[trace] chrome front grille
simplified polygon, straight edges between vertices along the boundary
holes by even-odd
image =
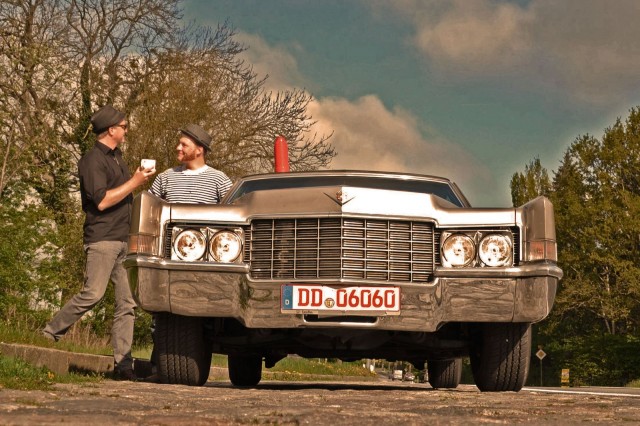
[[[427,282],[432,280],[435,260],[434,247],[434,225],[430,222],[420,222],[339,217],[333,218],[277,219],[253,220],[246,236],[245,257],[250,263],[250,274],[253,279],[282,280],[340,279],[397,282]]]

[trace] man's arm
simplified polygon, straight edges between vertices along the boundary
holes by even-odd
[[[151,176],[155,173],[155,169],[143,169],[139,168],[129,180],[123,184],[115,188],[108,190],[107,191],[104,197],[97,206],[98,210],[103,211],[108,208],[113,206],[121,201],[130,194],[133,190],[146,182],[150,176]]]
[[[231,180],[225,175],[227,174],[222,173],[223,178],[222,179],[217,188],[218,192],[219,203],[222,200],[229,190],[231,188],[232,184]]]
[[[154,180],[151,186],[148,191],[150,193],[161,198],[166,199],[166,184],[165,186],[166,176],[168,171],[159,174]]]

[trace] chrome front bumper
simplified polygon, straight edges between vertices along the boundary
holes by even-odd
[[[289,282],[258,282],[249,280],[247,265],[215,265],[200,263],[186,264],[152,257],[129,256],[124,263],[134,297],[141,308],[150,312],[169,312],[187,316],[235,318],[249,328],[344,327],[427,332],[436,331],[442,324],[450,322],[536,322],[545,318],[552,308],[558,282],[562,277],[562,271],[556,265],[544,263],[503,269],[488,268],[454,269],[437,268],[433,282],[416,284],[397,284],[401,289],[401,311],[399,315],[381,316],[369,323],[341,321],[338,316],[334,322],[309,322],[303,314],[281,314],[281,285]],[[330,281],[323,284],[334,285],[362,285],[362,283]]]

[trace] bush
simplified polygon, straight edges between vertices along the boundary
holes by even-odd
[[[28,204],[19,199],[7,200],[0,207],[0,262],[3,266],[0,270],[0,280],[3,286],[3,290],[0,294],[0,313],[5,319],[11,312],[30,313],[42,308],[46,308],[55,302],[56,288],[50,279],[51,275],[50,267],[51,263],[60,261],[51,257],[56,257],[58,249],[52,241],[56,233],[55,225],[46,209],[33,204]]]
[[[5,197],[0,205],[0,280],[3,288],[0,292],[0,314],[7,324],[16,323],[27,329],[36,330],[43,327],[46,323],[71,296],[79,291],[83,283],[85,258],[82,237],[84,216],[77,201],[68,206],[68,211],[57,215],[65,218],[60,224],[56,222],[53,214],[38,201],[37,194],[12,192]],[[73,334],[72,341],[79,344],[100,345],[110,334],[113,320],[114,302],[113,286],[109,285],[102,301],[91,310],[68,334]],[[151,344],[149,315],[137,310],[133,345],[144,346]]]
[[[562,369],[570,369],[570,386],[596,385],[601,386],[624,386],[640,378],[640,339],[630,335],[615,335],[605,334],[597,336],[584,336],[567,338],[560,342],[550,344],[544,349],[550,359],[544,358],[545,364],[554,377],[553,384],[545,381],[545,385],[560,385],[560,375]]]

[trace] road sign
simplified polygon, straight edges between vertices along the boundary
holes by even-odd
[[[569,378],[570,378],[569,373],[570,375],[570,370],[568,369],[562,369],[561,372],[561,386],[564,387],[568,387],[570,383]]]
[[[543,384],[543,379],[542,366],[542,362],[543,358],[547,355],[546,354],[541,348],[536,352],[536,356],[539,358],[540,362],[540,385],[542,388]]]

